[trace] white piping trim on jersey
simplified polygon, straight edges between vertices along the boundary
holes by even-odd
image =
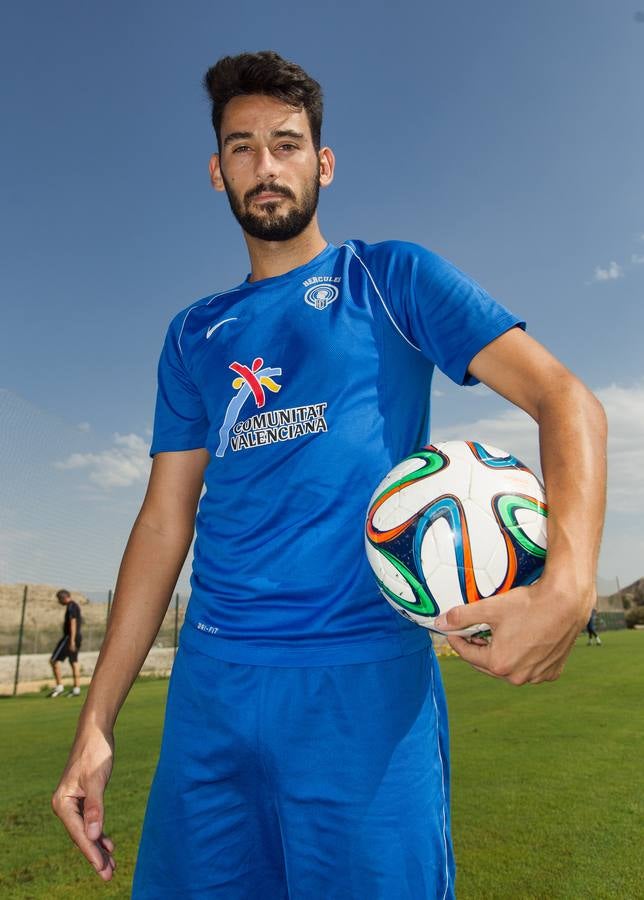
[[[178,337],[178,346],[182,359],[183,357],[183,351],[181,345],[181,338],[187,318],[191,311],[202,304],[197,303],[186,312]],[[230,293],[240,290],[241,288],[237,287],[216,294],[211,296],[205,305],[208,306],[213,300]]]
[[[432,665],[431,676],[431,681],[432,697],[435,714],[436,736],[438,753],[440,761],[441,767],[442,811],[443,825],[443,844],[445,860],[445,872],[446,882],[442,900],[446,898],[450,882],[447,843],[446,805],[445,774],[444,763],[440,745],[440,728],[438,708],[436,702],[434,682],[435,682],[435,673]]]
[[[394,327],[405,341],[414,349],[421,353],[421,349],[411,342],[400,328],[393,317],[388,308],[367,266],[351,245],[351,244],[345,242],[340,246],[349,248],[351,251],[361,264],[367,273],[376,292],[388,316]]]

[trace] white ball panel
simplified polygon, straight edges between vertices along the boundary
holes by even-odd
[[[473,458],[472,452],[466,442],[462,441],[448,441],[435,444],[436,449],[442,452],[451,460],[463,460],[469,465]]]
[[[488,563],[486,567],[486,571],[490,580],[494,587],[494,591],[497,591],[501,586],[507,574],[509,560],[507,547],[504,540],[499,532],[501,540],[493,557]]]
[[[389,560],[378,551],[369,542],[366,545],[367,554],[370,564],[382,582],[395,594],[410,603],[415,603],[415,598],[413,592],[407,582],[397,569],[389,561]]]
[[[474,569],[485,569],[495,553],[503,542],[503,538],[491,511],[483,510],[480,505],[467,498],[463,503],[469,534]]]
[[[491,508],[492,500],[494,496],[500,493],[517,493],[538,497],[534,492],[538,487],[536,480],[531,473],[521,470],[495,470],[474,461],[470,490],[470,497],[484,509]]]
[[[441,559],[438,546],[436,541],[437,533],[442,530],[439,526],[449,529],[446,522],[438,520],[432,527],[426,529],[421,546],[421,565],[426,579],[431,576],[432,572],[441,564]]]
[[[440,564],[456,567],[456,558],[453,533],[448,521],[444,518],[440,518],[427,530],[432,532],[436,556]],[[427,532],[424,539],[427,540]]]
[[[371,506],[378,496],[389,486],[403,477],[416,471],[424,466],[424,460],[415,457],[403,461],[395,466],[381,481],[372,496],[369,505]]]
[[[432,573],[431,577],[426,579],[429,588],[438,605],[440,612],[443,613],[455,606],[462,604],[462,599],[457,567],[452,563],[450,564],[441,563]]]
[[[546,527],[547,519],[542,515],[532,510],[526,509],[516,509],[516,516],[517,523],[530,540],[538,546],[545,550],[547,547],[547,531]]]
[[[409,513],[400,508],[399,493],[395,492],[378,508],[373,517],[373,525],[379,531],[386,531],[396,527],[406,521],[409,517]]]
[[[486,569],[477,568],[475,571],[475,577],[477,586],[480,594],[484,597],[488,597],[495,593],[497,585],[493,582]]]
[[[466,495],[469,487],[469,467],[457,460],[444,469],[438,471],[431,475],[403,487],[400,491],[400,506],[412,514],[425,507],[432,497],[438,497],[444,494]]]

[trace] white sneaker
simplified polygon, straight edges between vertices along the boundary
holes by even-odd
[[[68,691],[66,695],[67,696],[80,696],[80,688],[78,687],[74,687],[74,688]]]
[[[50,692],[48,696],[53,698],[54,697],[60,696],[64,691],[64,686],[62,685],[56,685],[52,691]]]

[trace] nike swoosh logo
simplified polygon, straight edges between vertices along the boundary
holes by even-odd
[[[231,317],[233,318],[228,318],[221,321],[216,324],[209,327],[206,334],[206,339],[209,339],[216,330],[221,326],[226,323],[231,321],[235,321],[238,317]]]

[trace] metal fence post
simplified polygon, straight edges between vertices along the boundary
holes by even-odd
[[[179,605],[179,591],[175,595],[175,612],[174,625],[173,660],[176,656],[178,639],[178,627]]]
[[[20,661],[22,649],[24,626],[25,613],[28,593],[28,586],[25,584],[23,595],[23,600],[17,651],[15,675],[14,683],[13,696],[16,696],[19,679],[19,675]]]

